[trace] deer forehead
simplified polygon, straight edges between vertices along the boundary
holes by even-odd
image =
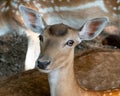
[[[63,24],[58,24],[50,26],[49,31],[49,35],[58,36],[56,37],[65,36],[68,32],[68,27]]]
[[[66,25],[62,24],[54,24],[56,25],[48,26],[44,32],[43,37],[44,35],[47,36],[50,40],[50,38],[53,39],[60,39],[58,40],[62,39],[60,40],[66,39],[64,40],[69,39],[71,38],[72,40],[75,36],[76,38],[77,33],[76,30],[71,28]]]

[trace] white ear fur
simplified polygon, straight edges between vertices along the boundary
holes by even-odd
[[[104,18],[106,17],[102,18],[97,18],[89,20],[86,22],[79,33],[79,36],[81,40],[92,40],[93,39],[100,34],[106,25],[108,21],[108,18]]]
[[[33,10],[24,6],[25,5],[20,5],[19,8],[21,14],[23,18],[25,24],[27,28],[28,28],[35,32],[42,32],[43,31],[45,27],[45,23],[40,15],[40,14]]]

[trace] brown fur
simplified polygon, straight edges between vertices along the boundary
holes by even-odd
[[[50,96],[50,93],[47,79],[47,75],[39,72],[35,70],[29,70],[31,71],[24,72],[8,78],[9,79],[1,80],[0,83],[0,96]]]
[[[49,45],[44,48],[45,49],[44,52],[43,56],[47,56],[50,58],[45,58],[41,57],[36,60],[42,62],[44,62],[42,63],[36,63],[39,65],[44,63],[45,61],[50,61],[50,63],[46,65],[46,67],[38,67],[40,71],[48,73],[49,77],[48,76],[51,92],[51,96],[114,96],[116,93],[116,96],[119,96],[120,90],[120,89],[118,89],[107,91],[109,90],[103,91],[95,91],[83,89],[78,83],[75,76],[74,71],[74,67],[73,69],[74,63],[74,49],[77,44],[79,44],[78,38],[78,31],[76,30],[68,29],[68,31],[69,33],[65,35],[58,38],[57,36],[49,35],[48,32],[48,28],[45,29],[43,36],[47,39],[45,40],[52,44],[53,44],[52,46]],[[79,57],[79,61],[75,60],[76,63],[74,64],[81,64],[85,65],[84,62],[87,64],[95,64],[99,66],[100,66],[100,64],[104,63],[106,64],[105,68],[107,69],[108,64],[111,64],[112,62],[118,64],[120,55],[119,52],[115,52],[111,53],[111,51],[101,51],[103,52],[102,54],[96,51],[92,52],[88,52],[86,55],[78,56]],[[63,45],[70,40],[73,40],[74,42],[72,46],[67,45],[63,46]],[[94,30],[97,26],[98,28],[98,24],[99,23],[95,24],[93,22],[89,24],[91,24],[96,25],[92,28],[94,32],[98,32],[99,29]],[[92,73],[91,71],[85,70],[85,72],[89,73],[89,72],[93,74],[94,76],[94,72]],[[91,31],[89,28],[91,26],[89,26],[87,32]],[[45,42],[44,42],[42,43],[47,44],[49,44]],[[93,68],[94,66],[90,67]],[[88,32],[87,36],[89,34]],[[44,60],[44,61],[41,60],[45,59]],[[98,22],[100,21],[95,21]],[[99,27],[101,24],[100,22],[100,24]],[[97,68],[96,71],[97,73]],[[100,71],[99,69],[98,72]],[[58,26],[60,26],[59,24]],[[86,38],[87,40],[87,37]]]
[[[66,26],[62,24],[58,24],[50,26],[49,30],[49,34],[55,36],[53,35],[58,36],[63,36],[67,34],[68,30],[67,26]]]
[[[119,61],[120,62],[119,58],[120,54],[120,50],[118,49],[91,49],[86,51],[86,50],[82,52],[83,51],[75,52],[78,53],[75,58],[75,73],[77,73],[78,74],[76,75],[79,80],[80,85],[81,85],[89,89],[93,89],[93,85],[94,86],[94,90],[104,90],[109,89],[120,88],[119,83],[118,85],[119,81],[120,65]],[[77,72],[76,71],[77,69],[79,71]]]
[[[80,50],[76,52],[75,57],[75,73],[77,78],[78,78],[80,85],[82,85],[82,87],[91,89],[95,90],[104,90],[112,88],[118,88],[120,87],[119,78],[119,71],[120,67],[119,63],[119,59],[118,55],[120,54],[120,50],[115,50],[117,49],[112,50],[104,49],[92,49],[90,50],[82,51]],[[47,75],[42,73],[38,72],[38,70],[29,70],[31,71],[24,72],[0,81],[0,96],[50,96],[49,86],[48,84]],[[107,53],[107,58],[103,58],[106,56]],[[115,63],[114,64],[112,63],[111,62],[111,61]],[[109,62],[104,62],[107,61]],[[66,87],[68,87],[67,85]]]

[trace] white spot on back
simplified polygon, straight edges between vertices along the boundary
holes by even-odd
[[[6,2],[5,2],[1,5],[4,6],[6,5]]]
[[[30,2],[27,2],[27,4],[30,4]]]
[[[27,0],[25,1],[30,2],[30,0]]]
[[[38,1],[33,1],[33,5],[34,4],[36,8],[41,9],[41,7],[40,3],[36,2]]]
[[[1,10],[1,12],[5,12],[9,10],[9,7],[3,7]]]
[[[53,12],[53,8],[51,7],[47,7],[49,8],[40,8],[39,11],[40,12],[42,13]]]
[[[20,1],[18,0],[14,0],[14,2]]]
[[[38,9],[42,7],[41,6],[38,2],[36,5],[36,6]]]
[[[36,1],[33,1],[33,3],[36,7],[37,2],[36,4]]]
[[[47,0],[42,0],[44,2]]]
[[[11,6],[17,9],[18,8],[18,4],[15,2],[11,2]]]
[[[54,0],[51,0],[51,3],[54,3]]]
[[[12,10],[12,13],[15,13],[15,10]]]
[[[117,10],[117,7],[113,7],[113,10]]]
[[[57,12],[59,12],[60,8],[59,10],[59,7],[56,6],[54,7]]]
[[[70,2],[70,0],[67,0],[67,2]]]
[[[16,15],[19,15],[19,13],[20,12],[16,11]]]
[[[8,5],[6,8],[6,10],[7,12],[10,8]]]

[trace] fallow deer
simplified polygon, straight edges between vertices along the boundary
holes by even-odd
[[[36,62],[36,65],[41,72],[48,73],[49,77],[48,75],[49,85],[50,83],[51,96],[119,96],[120,94],[120,89],[105,91],[96,91],[86,90],[80,87],[75,77],[74,70],[74,49],[77,44],[84,40],[89,40],[93,39],[100,34],[103,29],[107,23],[109,21],[105,18],[94,18],[96,19],[92,19],[86,22],[80,30],[77,30],[70,27],[66,25],[62,24],[57,24],[49,26],[45,26],[44,23],[40,22],[38,23],[42,25],[40,26],[39,24],[39,29],[43,29],[44,31],[40,34],[39,38],[41,43],[42,52]],[[35,18],[34,17],[38,13],[30,11],[25,12],[26,9],[22,6],[20,8],[22,12],[21,12],[23,16],[24,20],[27,20],[24,18],[28,18],[32,16],[32,20],[29,19],[30,23],[29,21],[30,24],[25,24],[31,29],[31,31],[33,26],[30,27],[29,25],[33,23],[31,22],[37,21],[35,20],[41,17]],[[37,27],[38,25],[34,25],[34,28],[38,29]],[[43,26],[44,24],[44,28]]]
[[[20,34],[24,34],[24,30],[28,38],[28,48],[26,56],[25,65],[25,70],[31,69],[34,68],[36,59],[37,59],[38,55],[41,52],[35,51],[39,49],[39,44],[38,35],[40,34],[29,31],[25,26],[24,27],[23,21],[19,12],[19,7],[20,5],[24,5],[39,12],[38,16],[39,15],[43,16],[42,17],[46,22],[46,23],[50,25],[58,23],[63,23],[77,29],[80,28],[87,19],[104,16],[106,16],[110,18],[110,22],[117,24],[119,24],[119,7],[120,1],[118,0],[87,0],[83,1],[73,0],[65,0],[67,1],[61,0],[19,0],[21,1],[15,0],[0,0],[0,19],[1,17],[0,24],[0,35],[6,34],[8,32],[15,31],[19,33]],[[112,26],[112,30],[115,31],[119,29],[115,26]],[[111,28],[110,26],[106,26],[105,30],[109,30]]]
[[[83,89],[78,83],[75,77],[74,72],[74,49],[77,44],[83,40],[88,40],[92,39],[98,35],[102,28],[107,21],[105,18],[99,18],[88,21],[83,27],[83,29],[81,29],[80,34],[78,30],[77,31],[63,24],[54,25],[46,27],[46,30],[40,36],[41,43],[43,43],[43,45],[41,44],[44,51],[43,52],[40,56],[36,62],[38,68],[41,72],[48,73],[49,77],[48,78],[50,86],[51,92],[51,96],[119,96],[120,94],[120,89],[109,90],[103,91],[94,91]],[[74,33],[76,32],[76,34]],[[102,24],[104,25],[101,25]],[[97,32],[99,33],[96,33]]]

